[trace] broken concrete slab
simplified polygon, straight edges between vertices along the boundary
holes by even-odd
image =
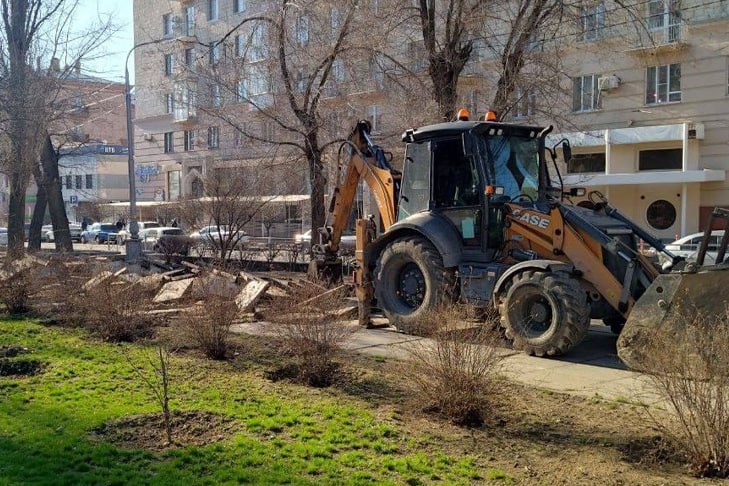
[[[231,280],[229,277],[230,274],[221,274],[212,272],[200,275],[194,279],[195,281],[191,291],[191,295],[196,298],[203,298],[211,296],[216,296],[228,299],[233,299],[240,293],[240,287],[234,283],[235,277]]]
[[[355,306],[349,306],[334,310],[332,313],[335,316],[340,319],[352,319],[357,318],[358,314],[358,306],[354,305]]]
[[[275,286],[269,286],[265,293],[265,296],[271,298],[283,298],[288,297],[288,293]]]
[[[166,283],[154,298],[152,302],[159,303],[168,302],[182,298],[195,279],[189,277],[189,279],[174,281]]]
[[[110,271],[103,271],[89,280],[82,286],[82,290],[85,291],[91,290],[108,279],[115,275]]]
[[[255,305],[264,294],[269,287],[269,282],[254,280],[247,283],[237,296],[236,299],[236,303],[240,311],[246,313],[252,311]]]

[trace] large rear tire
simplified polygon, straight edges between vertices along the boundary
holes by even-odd
[[[500,322],[505,331],[507,339],[511,340],[515,349],[520,349],[531,355],[542,356],[555,356],[567,353],[584,339],[588,331],[590,323],[590,308],[585,291],[577,280],[565,272],[546,272],[526,270],[513,278],[506,292],[499,299]]]
[[[440,304],[451,300],[454,294],[455,276],[454,270],[445,268],[440,253],[428,240],[419,236],[408,236],[394,241],[387,246],[378,260],[374,276],[375,297],[379,306],[393,325],[403,332],[412,333],[422,328],[422,323],[426,315]]]

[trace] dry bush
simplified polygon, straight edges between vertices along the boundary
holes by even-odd
[[[426,410],[441,414],[458,425],[479,426],[485,421],[489,410],[491,396],[495,393],[495,377],[502,357],[497,350],[498,334],[491,325],[469,326],[466,321],[477,315],[476,309],[460,304],[451,304],[432,311],[423,327],[430,331],[432,339],[427,341],[418,341],[408,348],[412,361],[406,372],[417,390],[419,400]]]
[[[645,362],[647,371],[658,392],[670,407],[668,414],[651,414],[659,427],[679,451],[683,451],[691,463],[695,473],[700,476],[729,477],[729,309],[716,315],[710,315],[694,312],[683,312],[685,325],[670,330],[666,327],[653,332],[646,348]]]
[[[148,301],[148,292],[139,285],[123,282],[118,282],[113,279],[109,278],[87,290],[77,301],[77,317],[82,325],[87,329],[105,340],[116,342],[130,342],[152,336],[154,329],[154,323],[151,317],[144,314],[145,305]]]
[[[229,348],[232,326],[239,313],[238,307],[234,301],[213,295],[205,298],[203,306],[196,306],[188,313],[181,317],[180,324],[182,335],[186,343],[201,350],[210,359],[224,359]]]
[[[0,303],[5,306],[7,313],[11,314],[20,314],[29,311],[29,302],[32,291],[32,272],[28,269],[19,272],[7,279],[0,281]]]
[[[287,297],[280,297],[275,303],[275,307],[267,317],[276,327],[277,335],[282,341],[287,352],[296,359],[296,378],[302,382],[314,387],[323,387],[331,385],[336,379],[339,368],[335,359],[346,339],[356,330],[345,324],[334,312],[345,305],[346,288],[342,286],[328,291],[315,283],[299,289],[292,289]]]

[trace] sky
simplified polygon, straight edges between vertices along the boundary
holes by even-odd
[[[88,74],[116,81],[123,81],[124,73],[124,63],[127,53],[133,46],[133,19],[132,8],[133,0],[80,0],[78,9],[74,17],[74,22],[78,28],[84,28],[99,22],[99,18],[106,19],[110,16],[118,32],[102,46],[97,56],[98,58],[86,62],[82,61],[82,70]],[[131,82],[134,83],[134,63],[132,57],[129,63]]]

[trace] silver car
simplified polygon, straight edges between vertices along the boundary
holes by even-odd
[[[691,262],[696,260],[699,248],[704,237],[704,232],[688,235],[666,245],[666,249],[675,255],[684,257],[687,261]],[[719,244],[725,231],[712,231],[706,253],[705,263],[710,265],[714,263],[717,255]]]

